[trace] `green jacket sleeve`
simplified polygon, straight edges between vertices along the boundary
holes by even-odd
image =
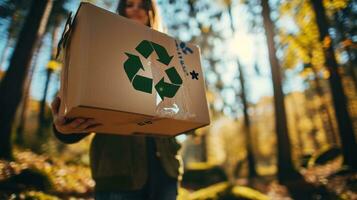
[[[56,138],[62,142],[67,144],[71,144],[79,142],[81,140],[90,134],[91,133],[77,133],[67,134],[63,134],[56,129],[54,125],[53,126],[53,131]]]

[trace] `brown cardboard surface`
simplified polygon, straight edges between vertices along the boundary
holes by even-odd
[[[82,3],[75,17],[68,41],[65,47],[64,64],[61,81],[61,93],[62,99],[61,114],[70,118],[77,117],[86,117],[95,119],[104,125],[94,129],[99,133],[136,134],[140,133],[158,135],[174,135],[206,125],[210,123],[204,85],[203,73],[201,68],[199,47],[191,44],[186,44],[194,53],[183,54],[181,49],[176,46],[181,42],[164,34],[105,10],[99,8],[87,3]],[[152,93],[148,93],[136,90],[130,81],[123,65],[129,59],[127,53],[138,56],[144,68],[135,74],[153,79]],[[161,79],[170,84],[170,79],[164,71],[173,66],[183,81],[173,98],[164,97],[163,102],[154,87]],[[158,61],[159,57],[156,51],[152,52],[148,58],[141,56],[136,48],[143,39],[163,46],[172,58],[168,66]],[[193,70],[198,73],[198,80],[192,78],[190,74]]]
[[[173,135],[171,136],[177,135],[186,131],[192,129],[192,127],[198,127],[201,125],[198,123],[176,120],[167,118],[153,118],[149,116],[141,115],[137,114],[114,111],[95,108],[85,107],[75,107],[69,112],[67,116],[71,118],[74,117],[85,117],[97,119],[101,123],[106,124],[106,126],[102,126],[97,128],[96,130],[101,133],[105,133],[109,134],[114,133],[118,133],[128,135],[153,135],[158,136]]]

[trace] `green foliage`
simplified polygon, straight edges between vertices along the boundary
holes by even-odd
[[[284,48],[284,54],[282,59],[283,67],[290,69],[294,68],[303,63],[307,63],[318,70],[322,69],[325,61],[324,59],[323,46],[319,40],[319,34],[315,20],[314,12],[309,1],[306,0],[302,1],[291,1],[282,3],[279,10],[281,14],[282,18],[285,17],[295,23],[298,29],[289,30],[283,27],[279,31],[280,42]],[[309,69],[306,69],[304,76],[310,75],[307,73]]]

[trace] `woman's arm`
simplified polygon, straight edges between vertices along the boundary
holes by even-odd
[[[95,127],[101,125],[101,124],[96,123],[94,119],[82,118],[76,118],[69,121],[64,117],[59,115],[60,98],[56,97],[54,101],[52,102],[51,107],[54,121],[53,122],[53,131],[56,137],[61,141],[68,144],[75,143],[79,141],[85,137],[90,134],[91,130]]]
[[[64,134],[60,132],[56,129],[55,125],[53,125],[53,131],[56,138],[62,142],[68,144],[72,144],[78,142],[87,136],[91,134],[89,133],[80,133]]]

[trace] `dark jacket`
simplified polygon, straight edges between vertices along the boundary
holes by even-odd
[[[141,189],[146,182],[148,175],[148,166],[146,145],[147,141],[145,136],[126,136],[106,134],[95,134],[91,144],[90,153],[90,164],[92,176],[96,183],[95,189],[98,191],[111,191],[134,190]],[[171,138],[155,138],[156,150],[156,154],[160,161],[167,175],[179,180],[181,176],[182,172],[181,158],[176,154],[181,147],[172,136]],[[90,134],[87,133],[65,134],[59,133],[54,127],[55,136],[61,141],[68,144],[75,143],[79,141]]]

